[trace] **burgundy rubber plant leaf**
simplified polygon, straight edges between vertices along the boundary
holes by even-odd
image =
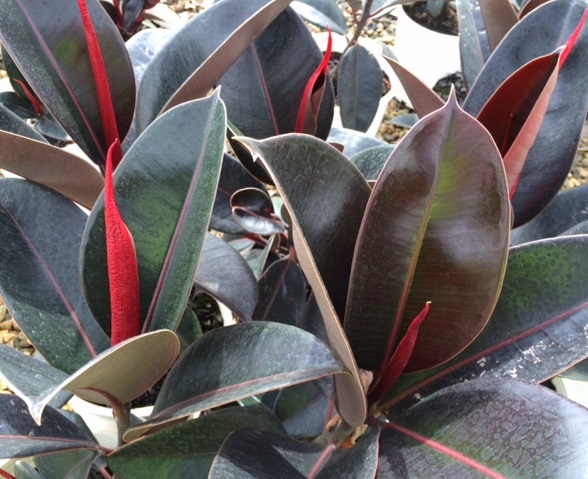
[[[105,209],[107,264],[110,291],[111,309],[111,342],[113,346],[120,342],[140,334],[141,328],[139,285],[138,267],[133,239],[121,217],[115,199],[113,183],[113,152],[120,150],[120,145],[117,139],[110,148],[107,157],[105,179],[105,191],[104,195]]]
[[[476,118],[486,127],[493,137],[501,153],[507,177],[510,198],[513,197],[525,162],[538,134],[553,92],[556,86],[560,66],[561,48],[550,54],[539,57],[531,61],[522,67],[505,80],[484,106]]]
[[[586,21],[588,14],[588,6],[584,11],[583,15],[577,26],[570,36],[566,42],[565,46],[560,58],[559,68],[561,69],[575,45],[578,39]]]
[[[430,302],[427,302],[422,310],[410,324],[405,335],[398,345],[391,358],[387,359],[391,351],[386,354],[376,374],[368,392],[368,400],[369,404],[374,404],[378,401],[391,389],[402,373],[408,363],[413,351],[417,338],[420,326],[428,314],[430,307]],[[390,350],[393,345],[392,337],[387,349]]]
[[[316,131],[317,127],[317,119],[328,76],[328,69],[332,51],[332,37],[330,28],[327,26],[328,34],[328,39],[327,48],[322,61],[310,78],[305,88],[299,109],[295,129],[295,133],[305,133],[313,135]]]
[[[104,61],[94,26],[87,7],[85,0],[78,0],[78,5],[80,12],[88,49],[88,52],[96,86],[98,100],[106,144],[111,145],[109,152],[110,160],[114,162],[113,168],[114,170],[122,158],[122,151],[119,140],[119,134],[115,116],[110,87]]]

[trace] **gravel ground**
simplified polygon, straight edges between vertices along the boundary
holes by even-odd
[[[18,327],[0,298],[0,342],[19,349],[26,354],[31,355],[35,350]],[[378,136],[382,139],[389,142],[396,142],[409,130],[393,125],[391,120],[398,115],[413,112],[403,104],[393,99],[390,103],[384,120],[380,129]],[[566,181],[564,188],[577,186],[588,181],[588,125],[581,141],[576,161]],[[395,28],[395,18],[390,15],[385,15],[369,25],[364,31],[364,35],[369,38],[378,39],[393,47]],[[182,0],[178,1],[164,1],[186,21],[203,9],[204,0]],[[0,393],[10,391],[0,382]],[[4,72],[0,67],[0,79],[4,77]],[[347,10],[348,23],[351,24],[349,11]],[[344,0],[338,0],[341,5]]]

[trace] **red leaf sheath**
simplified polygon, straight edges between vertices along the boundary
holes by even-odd
[[[117,139],[110,148],[107,156],[105,182],[105,213],[107,266],[110,290],[111,312],[111,344],[113,345],[140,334],[141,328],[139,285],[138,267],[133,239],[121,217],[116,203],[113,182],[113,163],[112,154],[120,145]]]
[[[316,130],[316,118],[322,97],[322,89],[320,93],[320,98],[313,102],[313,93],[321,88],[325,83],[328,72],[328,68],[332,50],[332,38],[331,31],[328,27],[328,38],[327,49],[321,63],[312,75],[306,85],[300,105],[295,128],[295,133],[303,133],[314,134],[314,131],[306,131],[309,130]]]
[[[419,328],[430,310],[430,302],[427,302],[423,309],[411,323],[405,335],[399,343],[391,359],[376,372],[376,376],[368,393],[368,403],[373,404],[382,398],[392,387],[398,379],[405,368],[412,354],[417,339]]]
[[[43,115],[43,110],[41,104],[36,96],[28,87],[25,83],[17,79],[12,80],[17,83],[22,89],[28,100],[29,100],[33,107],[37,116],[37,117],[41,118]]]
[[[584,26],[588,12],[588,8],[587,6],[580,21],[566,42],[564,51],[562,53],[560,58],[559,63],[560,68],[562,68],[567,58],[573,49],[582,30]]]
[[[89,14],[85,0],[78,0],[78,5],[80,12],[88,49],[88,52],[96,87],[98,101],[104,133],[105,145],[119,144],[113,154],[114,170],[122,158],[122,151],[120,145],[116,140],[119,139],[119,136],[109,83],[104,61],[92,20]]]

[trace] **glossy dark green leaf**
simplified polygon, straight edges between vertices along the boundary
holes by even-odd
[[[210,223],[210,228],[224,233],[237,234],[245,234],[248,232],[238,225],[233,218],[230,202],[231,195],[242,188],[256,188],[265,190],[264,185],[248,173],[239,160],[232,156],[225,153],[223,157],[223,161],[219,183]]]
[[[292,8],[303,18],[310,23],[324,29],[328,26],[334,32],[344,35],[347,33],[346,19],[338,5],[334,0],[297,0],[292,3]]]
[[[585,259],[588,254],[588,235],[550,239],[526,244],[511,249],[502,292],[494,312],[483,332],[462,352],[450,361],[436,368],[420,373],[403,375],[384,404],[384,409],[402,402],[408,404],[448,385],[482,376],[506,376],[519,378],[526,381],[542,382],[587,356],[588,342],[585,331],[588,326],[588,269],[584,267]]]
[[[253,320],[272,321],[299,326],[303,317],[306,304],[306,281],[300,268],[291,255],[275,262],[265,270],[259,281],[259,298],[253,316]]]
[[[502,160],[491,137],[481,124],[461,110],[453,94],[444,108],[423,118],[396,147],[378,179],[371,195],[357,241],[345,319],[345,330],[359,365],[363,369],[374,370],[389,359],[411,323],[429,300],[433,303],[421,327],[407,370],[425,369],[445,361],[467,346],[485,326],[498,298],[506,264],[510,223],[510,210]]]
[[[588,459],[588,445],[585,432],[588,427],[588,411],[544,387],[506,379],[488,379],[465,382],[445,389],[419,403],[399,418],[386,425],[380,441],[378,477],[429,479],[433,470],[437,473],[435,477],[558,478],[585,478]]]
[[[271,199],[266,191],[255,188],[244,188],[234,193],[231,198],[230,202],[232,209],[233,217],[236,223],[249,233],[265,236],[280,234],[285,232],[286,228],[282,221],[273,212],[273,207]]]
[[[174,329],[181,318],[191,289],[202,245],[207,229],[219,176],[224,145],[225,111],[217,93],[208,98],[191,102],[169,111],[150,126],[131,147],[118,167],[114,176],[117,203],[122,216],[133,237],[138,259],[141,294],[141,305],[144,331],[165,328]],[[105,330],[110,330],[110,303],[106,262],[103,197],[101,196],[89,216],[82,243],[82,272],[88,302],[95,316]]]
[[[226,306],[238,317],[243,320],[248,321],[252,319],[252,315],[258,298],[258,289],[256,280],[251,269],[241,255],[223,240],[208,233],[205,240],[200,260],[196,272],[196,286]]]
[[[130,479],[141,479],[152,477],[183,479],[206,479],[213,460],[222,443],[231,432],[244,428],[261,427],[278,432],[283,430],[274,416],[259,407],[244,408],[233,407],[216,411],[173,427],[159,433],[151,435],[120,448],[107,458],[109,465],[118,477]]]
[[[40,141],[4,131],[0,131],[0,167],[10,172],[46,186],[64,195],[85,207],[91,209],[104,186],[104,179],[97,169],[89,162],[62,149],[54,147],[48,144],[44,140]]]
[[[113,398],[121,404],[126,404],[138,397],[154,385],[170,368],[179,354],[180,346],[177,337],[171,331],[161,330],[135,337],[120,343],[115,347],[102,353],[69,376],[41,361],[28,357],[13,349],[2,345],[0,351],[2,362],[1,375],[6,383],[27,403],[31,417],[40,424],[43,412],[49,402],[62,390],[68,390],[88,401],[109,406]]]
[[[352,374],[351,378],[342,376],[335,379],[338,384],[338,408],[341,415],[350,425],[358,425],[364,422],[365,395],[361,385],[355,361],[341,326],[346,301],[352,254],[370,189],[360,172],[335,148],[316,138],[305,135],[290,134],[259,141],[243,138],[239,139],[263,162],[277,187],[291,218],[293,240],[302,269],[315,294],[331,347]]]
[[[362,151],[349,159],[359,169],[366,180],[371,181],[375,181],[379,175],[390,155],[394,149],[395,145],[388,145],[384,146],[380,146],[372,147]]]
[[[42,3],[31,0],[0,3],[0,40],[35,92],[75,141],[95,163],[103,166],[108,146],[105,142],[101,116],[99,110],[96,87],[79,9],[69,1],[64,0]],[[124,138],[130,126],[133,117],[135,101],[135,91],[132,67],[123,41],[116,27],[97,0],[87,0],[86,4],[97,34],[108,77],[120,137]],[[60,21],[48,21],[53,19],[58,11]]]
[[[2,100],[0,98],[0,130],[22,136],[37,140],[37,141],[46,142],[43,136],[23,120],[15,113],[2,104]]]
[[[103,449],[93,439],[54,409],[47,407],[42,425],[37,425],[29,415],[27,407],[21,399],[14,395],[4,394],[0,396],[0,458],[17,458],[40,454],[54,453],[58,451],[79,450],[90,450],[99,451]]]
[[[383,73],[375,56],[363,46],[356,44],[346,51],[340,61],[337,82],[338,87],[337,92],[342,123],[344,127],[361,131],[367,131],[378,109],[380,99],[382,95],[383,82]]]
[[[321,51],[304,23],[292,9],[285,9],[233,65],[221,79],[221,96],[227,105],[228,117],[244,135],[255,138],[265,138],[284,133],[294,132],[298,113],[304,90],[311,76],[323,59]],[[327,138],[332,122],[334,105],[334,95],[331,82],[327,81],[317,120],[316,137]]]
[[[139,132],[143,131],[165,107],[170,107],[181,102],[201,97],[209,91],[223,74],[252,42],[283,9],[287,7],[291,0],[250,0],[246,2],[239,0],[226,0],[214,4],[196,16],[177,31],[173,38],[160,50],[146,70],[139,90],[136,116],[137,128]]]
[[[23,180],[15,179],[1,179],[0,184],[0,250],[0,270],[1,274],[0,293],[15,319],[30,340],[44,357],[55,367],[71,373],[109,346],[108,339],[93,317],[84,299],[81,283],[77,274],[79,249],[86,216],[75,204],[48,189]]]
[[[185,351],[166,377],[150,418],[139,430],[182,417],[194,412],[222,405],[257,394],[338,373],[348,374],[324,344],[309,333],[295,327],[278,323],[250,322],[216,329],[207,333]]]
[[[558,236],[581,222],[588,220],[588,185],[581,185],[581,186],[563,191],[556,195],[554,199],[539,215],[529,222],[511,231],[511,245],[513,246],[536,240]]]
[[[576,154],[577,146],[588,107],[588,77],[579,73],[588,69],[588,27],[584,26],[575,46],[559,73],[557,84],[538,135],[526,161],[512,202],[517,226],[525,223],[541,212],[557,193],[566,178]],[[532,59],[551,53],[565,43],[580,21],[586,5],[582,0],[558,0],[542,5],[524,17],[512,30],[488,60],[464,102],[464,110],[476,116],[485,103],[504,80],[520,67]]]
[[[35,467],[41,472],[43,479],[86,479],[94,461],[99,454],[99,451],[85,450],[75,450],[57,454],[45,455],[40,455],[35,457]]]
[[[338,449],[333,445],[322,446],[314,443],[303,443],[271,431],[256,429],[237,431],[226,440],[214,461],[210,471],[211,477],[220,477],[228,479],[268,479],[282,477],[301,479],[307,478],[326,479],[336,478],[345,479],[374,479],[376,475],[379,431],[376,427],[368,430],[355,446],[349,449]]]

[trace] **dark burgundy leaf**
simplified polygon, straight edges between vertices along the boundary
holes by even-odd
[[[511,246],[514,246],[536,240],[558,236],[578,224],[588,220],[588,183],[575,188],[565,190],[556,195],[553,201],[539,215],[529,222],[511,231]]]
[[[253,316],[253,320],[272,321],[300,326],[303,317],[306,304],[306,282],[302,271],[291,255],[272,264],[264,273],[259,281],[259,298]]]
[[[271,199],[265,191],[255,188],[245,188],[235,192],[231,197],[230,202],[232,209],[233,217],[236,223],[249,233],[265,236],[280,234],[285,232],[285,226],[281,220],[273,214],[273,207]]]
[[[233,217],[230,201],[231,196],[237,191],[246,188],[255,188],[265,191],[265,186],[251,175],[243,166],[240,161],[230,155],[225,153],[223,157],[222,168],[210,223],[210,228],[224,233],[235,234],[247,234],[247,231],[236,223]]]
[[[256,281],[251,269],[241,255],[227,243],[218,237],[208,234],[205,239],[202,254],[196,272],[196,286],[200,289],[225,305],[238,317],[246,321],[250,320],[257,301],[258,294]]]
[[[588,107],[588,76],[579,73],[588,69],[588,29],[585,25],[575,46],[559,73],[557,84],[537,138],[527,158],[515,195],[512,200],[516,226],[526,223],[539,213],[557,193],[565,180],[575,157],[578,143]],[[511,31],[484,66],[464,103],[464,110],[476,116],[486,102],[503,81],[521,66],[537,57],[551,53],[566,42],[581,20],[586,6],[582,0],[557,0],[543,4],[525,16]]]
[[[378,476],[386,479],[405,478],[423,479],[432,477],[430,471],[435,471],[434,477],[453,478],[478,477],[498,479],[513,478],[566,478],[585,477],[585,465],[588,460],[588,444],[585,433],[588,426],[588,411],[545,387],[506,379],[479,379],[458,384],[442,390],[413,407],[400,417],[382,425],[386,430],[381,434]]]
[[[299,108],[307,82],[324,57],[305,24],[292,9],[285,9],[233,65],[221,79],[221,96],[227,106],[228,118],[244,135],[255,138],[265,138],[283,133],[294,132]],[[334,96],[331,82],[327,81],[317,120],[316,137],[326,138],[331,126],[334,104]],[[286,84],[288,89],[288,95],[283,94]]]
[[[217,454],[210,471],[211,477],[221,477],[225,479],[241,479],[245,477],[253,477],[261,479],[279,478],[316,479],[374,479],[377,465],[379,429],[373,428],[368,430],[355,446],[349,449],[339,449],[330,444],[325,446],[306,442],[300,442],[274,432],[256,429],[238,431],[229,436]]]

